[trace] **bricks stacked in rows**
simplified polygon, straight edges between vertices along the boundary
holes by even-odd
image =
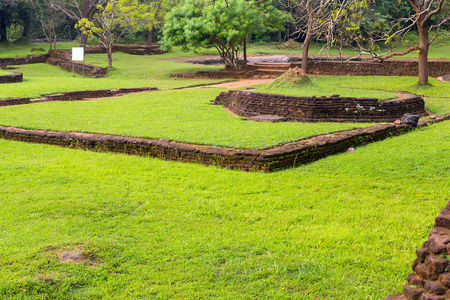
[[[67,50],[53,50],[49,51],[50,57],[46,61],[47,64],[55,65],[60,67],[67,71],[72,72],[73,68],[77,74],[82,74],[84,69],[85,76],[92,77],[102,77],[106,76],[107,72],[107,68],[103,68],[101,67],[88,64],[84,64],[80,62],[76,62],[72,63],[71,52]]]
[[[17,65],[31,64],[40,63],[45,63],[48,58],[49,58],[49,54],[42,54],[40,55],[29,55],[25,57],[13,58],[0,58],[0,66]]]
[[[385,61],[381,63],[372,61],[352,62],[318,61],[310,60],[312,61],[308,61],[308,68],[310,73],[320,75],[344,75],[363,76],[367,75],[390,76],[417,76],[418,70],[418,61],[391,60]],[[437,77],[450,73],[450,61],[436,61],[430,60],[428,63],[431,77]],[[297,63],[292,63],[290,67],[301,66]]]
[[[413,272],[407,276],[407,280],[408,284],[404,285],[403,290],[403,297],[407,299],[427,300],[425,299],[441,300],[450,299],[450,262],[449,258],[450,248],[450,201],[447,205],[435,219],[435,226],[431,229],[428,240],[423,245],[423,247],[416,250],[417,257],[412,266]],[[389,295],[386,299],[397,299]]]
[[[23,82],[23,75],[22,73],[14,72],[12,74],[2,75],[0,77],[0,84],[8,83],[12,83]]]
[[[228,91],[230,92],[220,94],[216,99],[213,104],[223,105],[239,115],[249,117],[260,115],[277,115],[293,121],[333,121],[390,122],[400,118],[406,113],[426,115],[423,98],[413,95],[409,98],[400,100],[381,101],[371,98],[333,97],[298,97],[259,93],[254,93],[239,91]]]
[[[15,98],[11,99],[0,99],[0,107],[3,106],[10,106],[15,105],[28,104],[30,103],[30,99],[28,98]]]
[[[141,87],[139,88],[124,88],[118,89],[96,90],[78,91],[68,92],[46,96],[48,101],[69,101],[86,99],[93,98],[98,98],[109,97],[123,94],[139,92],[148,91],[156,91],[158,88],[150,87]],[[11,106],[13,105],[28,104],[32,101],[28,98],[15,98],[13,99],[0,99],[0,106]]]

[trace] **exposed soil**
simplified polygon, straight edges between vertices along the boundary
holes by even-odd
[[[275,79],[241,79],[241,80],[211,85],[194,87],[187,89],[191,89],[212,88],[222,88],[233,89],[250,86],[260,84],[269,83],[273,81]]]
[[[446,75],[436,78],[438,80],[442,82],[450,82],[450,75]]]
[[[55,252],[58,257],[59,261],[67,263],[70,262],[78,264],[82,263],[84,264],[93,265],[98,264],[98,262],[94,253],[87,251],[86,247],[83,245],[78,245],[78,247],[68,250],[70,249],[60,249],[63,251],[59,251]]]

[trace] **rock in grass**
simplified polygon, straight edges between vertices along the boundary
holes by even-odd
[[[420,116],[407,113],[403,115],[401,119],[401,124],[405,124],[409,125],[413,127],[416,127]]]

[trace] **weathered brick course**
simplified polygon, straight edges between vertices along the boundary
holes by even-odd
[[[12,72],[12,74],[2,75],[0,75],[0,84],[11,83],[23,82],[23,74],[21,73],[16,72]]]
[[[430,230],[429,238],[423,245],[423,247],[416,250],[417,259],[413,263],[413,272],[407,276],[408,285],[405,285],[402,296],[407,299],[432,300],[439,300],[450,299],[450,264],[449,257],[450,253],[446,246],[450,245],[450,231],[447,227],[447,220],[449,213],[448,208],[450,205],[450,200],[446,208],[442,210],[435,220],[435,226]],[[395,299],[401,295],[390,295],[383,300]]]
[[[123,153],[134,155],[154,157],[166,160],[201,163],[207,165],[213,165],[247,171],[259,171],[268,172],[292,167],[311,162],[333,154],[346,151],[350,147],[361,145],[384,139],[390,136],[407,132],[412,129],[405,125],[381,124],[365,128],[346,131],[311,138],[264,150],[248,149],[239,149],[182,143],[168,140],[158,140],[109,135],[76,133],[72,132],[53,132],[41,130],[29,130],[11,127],[0,127],[0,138],[27,142],[48,144],[88,150]],[[441,121],[450,119],[449,115],[430,120],[419,122],[418,127],[425,126],[432,122]],[[436,280],[437,273],[424,265],[424,272],[431,274],[425,279]],[[436,264],[436,269],[441,265]]]
[[[229,91],[223,92],[218,96],[212,104],[219,105],[223,105],[238,115],[248,117],[252,117],[258,115],[275,115],[283,117],[287,120],[303,122],[392,122],[400,118],[406,113],[416,114],[422,116],[427,115],[424,100],[419,96],[410,93],[406,98],[393,100],[381,101],[371,98],[335,97],[299,97],[261,93],[255,93],[243,91]]]

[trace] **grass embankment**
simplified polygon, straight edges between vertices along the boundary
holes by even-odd
[[[222,90],[214,89],[197,90],[154,92],[86,102],[58,102],[8,107],[1,108],[0,125],[37,129],[88,132],[152,138],[162,138],[191,143],[244,148],[265,148],[321,134],[325,134],[343,130],[370,126],[372,124],[330,123],[309,124],[291,123],[283,123],[273,124],[248,122],[240,118],[234,117],[225,112],[222,107],[209,104]],[[24,73],[25,82],[11,85],[6,89],[0,89],[0,98],[13,97],[38,97],[48,94],[69,90],[97,89],[140,86],[155,86],[161,89],[165,89],[212,82],[207,80],[192,80],[169,78],[169,73],[195,68],[205,68],[158,59],[174,54],[151,56],[133,56],[115,52],[115,67],[107,78],[94,79],[90,78],[72,77],[71,73],[49,65],[41,64],[21,66],[19,70]],[[364,97],[373,97],[383,99],[394,98],[395,94],[379,91],[360,91],[351,89],[329,88],[340,84],[339,77],[332,81],[328,78],[325,82],[319,77],[314,77],[315,84],[310,88],[298,91],[298,95],[329,95],[338,93],[344,96]],[[88,55],[88,62],[101,65],[105,63],[105,54]]]
[[[435,217],[445,205],[450,193],[448,155],[450,151],[450,122],[445,122],[322,160],[302,167],[270,174],[246,173],[196,165],[114,154],[105,154],[0,140],[0,243],[0,298],[7,299],[246,299],[381,299],[390,294],[400,292],[415,256],[415,251],[426,239]],[[78,249],[87,262],[79,264],[59,262],[58,257],[63,251]]]
[[[145,86],[156,87],[160,89],[169,89],[226,81],[227,80],[220,80],[178,79],[169,77],[170,74],[178,72],[184,72],[202,69],[215,69],[219,67],[215,66],[198,66],[190,64],[165,61],[159,60],[160,56],[134,56],[122,53],[114,53],[114,69],[112,69],[109,76],[104,78],[85,78],[77,74],[74,78],[71,73],[54,66],[43,64],[22,65],[18,66],[18,72],[24,73],[24,82],[9,85],[7,89],[0,89],[0,99],[6,98],[25,97],[38,98],[45,95],[67,91],[133,87],[141,87]],[[91,56],[93,61],[100,60],[104,62],[106,58],[104,54],[87,55],[87,62],[90,62]]]
[[[366,127],[372,125],[367,123],[354,124],[350,123],[294,123],[290,122],[273,124],[248,121],[242,118],[233,116],[228,113],[220,106],[211,105],[211,101],[224,89],[203,89],[181,90],[143,93],[114,98],[89,101],[63,102],[53,102],[0,108],[0,125],[63,131],[73,131],[122,135],[157,139],[162,138],[184,142],[222,146],[245,148],[265,148],[316,135],[329,133],[348,129]]]
[[[297,168],[269,174],[239,172],[197,165],[115,154],[89,152],[0,140],[0,298],[5,299],[299,299],[382,299],[387,295],[400,292],[415,256],[415,251],[426,239],[435,217],[446,203],[450,190],[448,155],[450,151],[450,122],[444,122],[339,155]],[[103,130],[121,130],[127,133],[147,134],[153,130],[186,136],[196,136],[203,140],[220,131],[235,143],[264,140],[265,136],[291,130],[296,133],[304,124],[268,124],[247,122],[229,115],[218,106],[211,106],[209,102],[219,90],[184,90],[147,93],[94,101],[47,103],[0,108],[1,122],[34,127],[43,126]],[[0,85],[0,92],[8,97],[14,92],[18,96],[36,95],[85,87],[106,88],[116,83],[133,85],[133,75],[127,78],[119,63],[111,81],[64,78],[57,68],[45,65],[23,66],[33,74],[22,86],[12,84],[5,90]],[[417,79],[400,77],[324,77],[323,83],[315,82],[329,95],[326,82],[335,86],[410,90]],[[434,87],[416,90],[431,97],[448,95],[448,86],[432,81]],[[60,262],[58,258],[67,250],[78,251],[86,261],[80,264]],[[165,74],[147,78],[150,83],[160,82],[162,87],[181,86],[189,81],[166,81]],[[449,110],[450,102],[440,97],[434,102],[426,99],[439,112]],[[131,57],[139,65],[151,58]],[[232,136],[226,127],[237,128],[238,135]],[[372,91],[356,91],[361,96],[371,96]],[[249,138],[244,134],[250,126],[255,126]],[[145,75],[138,75],[140,83],[146,82]],[[172,64],[173,69],[184,67]],[[352,93],[356,90],[342,89]]]
[[[8,107],[1,108],[0,124],[4,126],[14,126],[33,129],[88,132],[152,138],[163,138],[182,142],[244,148],[265,148],[317,135],[355,128],[368,126],[372,124],[330,123],[303,124],[299,123],[283,123],[273,124],[249,122],[228,114],[219,106],[213,106],[209,103],[223,90],[215,89],[155,92],[84,102],[58,102]],[[94,79],[76,77],[74,80],[69,73],[48,65],[38,65],[20,66],[26,70],[27,82],[9,85],[8,89],[0,89],[0,95],[7,96],[12,94],[16,97],[42,95],[57,91],[100,88],[111,88],[148,85],[166,88],[206,82],[202,80],[173,79],[166,76],[172,70],[190,67],[190,65],[158,60],[148,57],[138,57],[117,53],[116,68],[108,78]],[[324,95],[329,96],[335,94],[352,97],[372,97],[384,100],[397,97],[392,93],[371,89],[406,90],[431,96],[427,100],[427,108],[439,114],[450,113],[450,102],[443,98],[430,98],[445,94],[450,95],[450,85],[432,80],[434,86],[429,88],[414,88],[415,78],[409,77],[312,76],[313,84],[299,88],[277,90],[263,85],[258,86],[256,91],[288,94],[300,96]],[[104,55],[90,57],[104,63]],[[56,76],[58,80],[50,80]]]

